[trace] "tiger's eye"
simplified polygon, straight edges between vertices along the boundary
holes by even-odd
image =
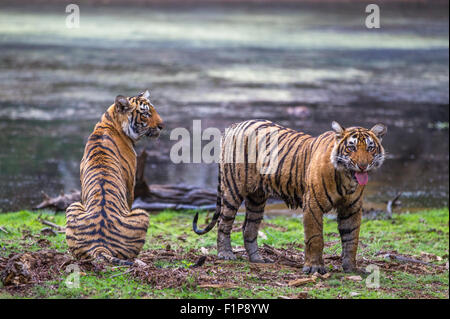
[[[348,152],[352,152],[356,151],[356,147],[351,145],[347,146],[346,148]]]

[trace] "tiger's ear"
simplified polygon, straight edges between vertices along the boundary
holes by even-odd
[[[336,139],[338,139],[338,140],[342,138],[345,131],[345,128],[341,126],[338,122],[334,121],[333,121],[331,125],[333,130],[335,131],[336,135]]]
[[[124,113],[128,112],[131,108],[130,102],[128,100],[125,96],[119,95],[115,98],[115,102],[116,110],[120,113]]]
[[[139,94],[146,99],[149,100],[150,96],[150,92],[147,90],[149,89],[145,90],[143,93]]]
[[[387,127],[383,124],[379,123],[375,125],[369,130],[374,133],[381,142],[383,136],[385,135],[387,131]]]

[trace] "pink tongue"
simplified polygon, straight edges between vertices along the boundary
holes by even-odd
[[[359,173],[357,172],[356,171],[355,176],[357,180],[360,185],[366,185],[368,181],[368,175],[365,171],[364,173]]]

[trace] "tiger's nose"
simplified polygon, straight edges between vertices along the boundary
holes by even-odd
[[[165,124],[164,123],[160,123],[156,126],[161,130],[165,127]]]
[[[359,166],[360,170],[365,171],[367,169],[368,165],[366,164],[358,164],[358,168]]]

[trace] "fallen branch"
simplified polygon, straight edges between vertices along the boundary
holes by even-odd
[[[281,252],[277,249],[266,244],[263,245],[265,251],[272,254],[282,258],[290,262],[298,264],[298,261],[287,256],[286,255],[285,253]]]
[[[51,227],[57,229],[57,232],[61,232],[59,233],[65,232],[65,227],[63,227],[61,226],[46,220],[41,218],[41,215],[39,215],[38,218],[39,222],[43,224]]]
[[[264,244],[263,247],[266,252],[276,256],[278,259],[277,263],[282,264],[291,267],[295,268],[299,268],[302,266],[299,261],[291,258],[287,256],[286,255],[285,253],[281,252],[277,249],[266,244]]]
[[[148,185],[144,177],[147,155],[145,150],[137,157],[136,181],[134,191],[135,200],[131,209],[139,208],[150,211],[160,211],[168,209],[175,210],[208,210],[215,209],[216,205],[217,196],[215,191],[211,191],[197,187],[182,185],[160,185],[156,184]],[[69,194],[63,194],[54,198],[50,198],[47,194],[43,193],[44,200],[34,208],[41,209],[45,208],[57,211],[65,211],[71,203],[82,200],[80,191],[74,191]]]
[[[110,278],[114,278],[118,276],[124,275],[131,272],[132,271],[134,270],[131,268],[130,268],[128,269],[124,272],[112,275],[111,277],[110,275]]]
[[[0,227],[0,231],[5,232],[3,233],[9,234],[9,232],[1,226]]]
[[[297,287],[308,283],[312,283],[316,281],[317,277],[315,276],[310,276],[312,277],[302,278],[290,281],[288,284],[288,286],[293,287]]]
[[[34,207],[34,209],[41,209],[45,208],[50,209],[57,211],[65,211],[69,205],[73,203],[81,200],[81,193],[78,191],[72,191],[72,193],[68,194],[62,194],[54,198],[50,198],[45,192],[42,192],[44,199],[41,203]]]
[[[399,255],[391,254],[384,254],[383,257],[387,259],[388,258],[392,260],[398,261],[401,262],[417,263],[429,266],[436,266],[434,264],[416,259]]]
[[[216,205],[215,204],[211,205],[204,205],[200,206],[192,205],[188,205],[172,203],[150,203],[145,201],[140,198],[138,198],[133,202],[132,209],[142,209],[150,211],[154,211],[173,210],[177,211],[182,210],[210,210],[215,209]]]

